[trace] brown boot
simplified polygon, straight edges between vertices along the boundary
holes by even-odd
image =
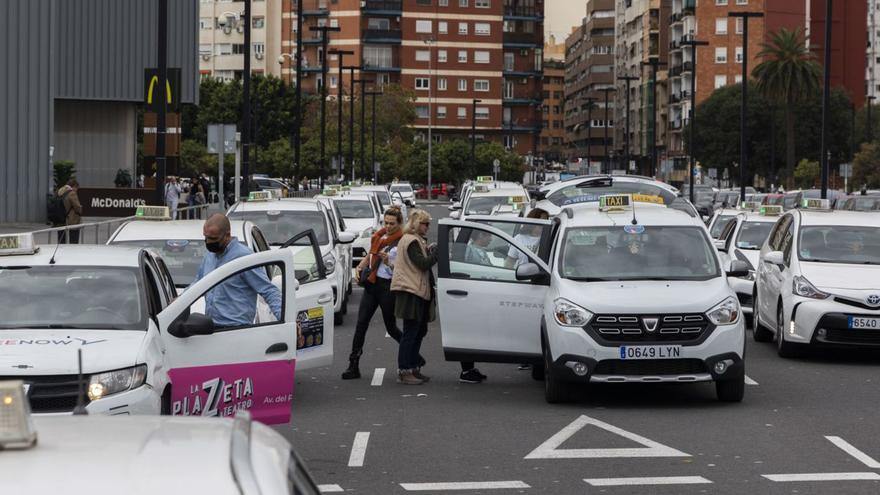
[[[413,374],[413,370],[399,370],[397,382],[401,384],[412,385],[420,385],[424,383],[424,381]]]
[[[419,367],[420,368],[415,368],[412,372],[413,376],[414,376],[419,379],[420,379],[425,383],[429,382],[430,381],[430,377],[421,373],[421,368]]]

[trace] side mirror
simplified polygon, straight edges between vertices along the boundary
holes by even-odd
[[[726,274],[729,277],[745,277],[749,275],[750,269],[749,264],[744,261],[740,260],[734,260],[730,262],[730,267]]]
[[[413,204],[412,200],[406,199],[405,201],[404,199],[404,204],[409,207],[412,207],[413,205]]]
[[[462,206],[460,202],[455,202],[450,206],[447,208],[451,211],[461,210],[462,208]]]
[[[785,266],[783,253],[780,251],[772,251],[767,253],[764,257],[764,262],[775,265],[781,267]]]
[[[200,313],[193,313],[185,318],[180,318],[172,323],[168,329],[169,334],[179,338],[187,338],[196,335],[209,335],[214,333],[215,327],[213,320],[205,315]]]
[[[525,263],[518,266],[515,272],[515,276],[518,281],[524,281],[539,282],[545,280],[548,274],[546,274],[536,263]]]
[[[722,252],[726,252],[727,250],[726,245],[726,241],[724,240],[718,239],[713,241],[714,246],[718,251]]]
[[[355,234],[350,232],[340,232],[337,237],[337,241],[341,244],[351,244],[359,237]]]
[[[461,215],[461,211],[454,211],[450,214],[450,218],[457,220],[460,219]]]

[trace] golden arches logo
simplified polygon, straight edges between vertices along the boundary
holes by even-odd
[[[159,80],[158,76],[153,76],[150,81],[147,94],[147,103],[151,106],[153,103],[153,94],[155,86],[159,84]],[[166,94],[167,104],[171,105],[172,101],[172,95],[170,81],[166,78]]]

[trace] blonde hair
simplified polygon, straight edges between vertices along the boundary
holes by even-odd
[[[407,221],[403,229],[403,234],[418,234],[418,226],[423,222],[429,222],[433,219],[427,211],[419,209],[413,209],[409,214]]]

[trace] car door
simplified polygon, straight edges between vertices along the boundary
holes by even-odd
[[[782,288],[783,278],[783,267],[765,261],[762,255],[758,276],[761,281],[758,294],[762,317],[765,322],[774,322],[776,313],[775,308]],[[774,229],[768,242],[769,251],[782,251],[793,235],[793,216],[789,214],[782,218]]]
[[[541,257],[500,229],[483,223],[441,219],[438,228],[438,266],[437,297],[444,353],[447,360],[455,361],[508,362],[526,362],[541,359],[540,322],[545,294],[549,287],[549,267]],[[530,263],[534,263],[546,275],[537,280],[517,280],[515,267],[506,262],[511,252]],[[549,221],[518,219],[509,219],[504,223],[521,223],[520,228],[546,228],[534,222],[544,222],[548,231],[547,236],[541,235],[542,240],[549,238]],[[537,252],[550,252],[543,246],[539,246]]]
[[[233,416],[237,410],[249,410],[254,418],[268,424],[289,423],[293,390],[296,355],[296,321],[298,305],[293,254],[290,250],[273,250],[238,258],[216,269],[194,284],[157,315],[164,348],[165,365],[171,384],[171,414],[201,416]],[[267,268],[276,270],[275,284],[280,287],[282,308],[280,320],[225,328],[215,328],[209,317],[189,311],[194,303],[220,284],[251,270],[263,270]]]

